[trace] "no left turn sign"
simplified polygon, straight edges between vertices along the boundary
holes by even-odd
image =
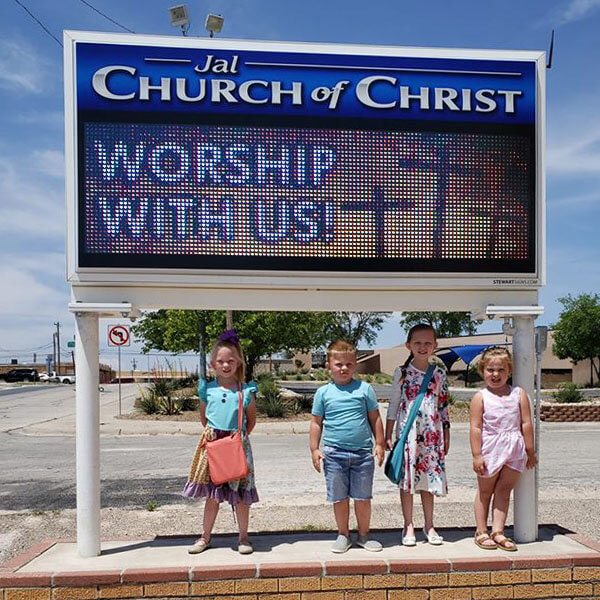
[[[130,327],[126,325],[108,325],[108,346],[130,346]]]

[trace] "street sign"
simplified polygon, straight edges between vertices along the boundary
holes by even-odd
[[[115,346],[119,347],[124,346],[130,346],[130,327],[126,325],[108,325],[108,346]]]
[[[70,348],[75,348],[75,341],[68,341],[67,343],[67,347]]]

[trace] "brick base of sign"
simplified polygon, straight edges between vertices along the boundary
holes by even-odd
[[[600,421],[600,405],[584,404],[553,404],[551,405],[542,405],[540,415],[540,420],[548,422],[586,422]]]
[[[55,542],[39,545],[13,561],[0,567],[0,600],[28,600],[173,599],[196,598],[200,600],[344,600],[442,600],[565,599],[600,598],[600,544],[571,533],[572,538],[590,549],[589,553],[547,556],[527,556],[509,555],[464,559],[422,560],[373,560],[338,562],[273,563],[201,567],[73,572],[35,573],[18,572],[18,568],[49,548]]]

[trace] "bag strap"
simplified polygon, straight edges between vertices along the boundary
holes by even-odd
[[[427,371],[424,376],[420,386],[418,396],[413,402],[403,430],[403,435],[405,432],[407,436],[416,418],[416,415],[425,396],[435,370],[435,366],[430,364]]]
[[[238,384],[238,394],[239,398],[238,409],[238,430],[241,434],[242,431],[243,417],[243,395],[240,384]]]

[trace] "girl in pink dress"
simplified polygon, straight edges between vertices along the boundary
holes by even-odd
[[[478,489],[475,501],[475,517],[476,521],[475,544],[483,549],[500,549],[514,552],[517,548],[515,542],[504,535],[504,530],[511,492],[524,468],[533,468],[537,462],[534,447],[533,431],[529,401],[526,392],[521,388],[507,385],[512,369],[512,359],[507,349],[500,347],[491,347],[483,353],[478,367],[487,387],[475,393],[470,406],[470,440],[473,459],[473,469],[477,475]],[[492,498],[492,533],[488,536],[487,527],[489,509]]]

